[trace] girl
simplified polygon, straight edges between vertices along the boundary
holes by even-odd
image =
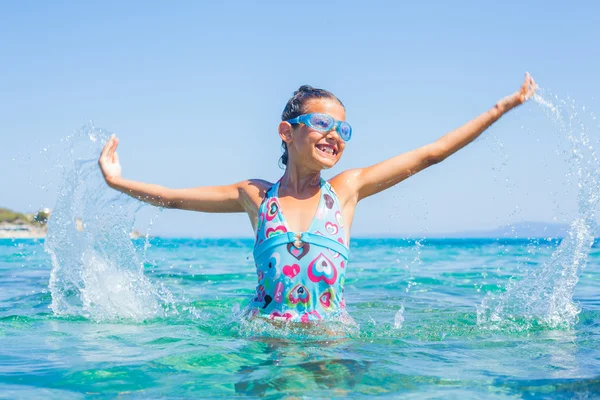
[[[116,150],[119,140],[113,135],[104,146],[98,163],[108,186],[155,206],[207,212],[246,212],[256,233],[254,255],[258,278],[256,293],[248,309],[251,315],[276,320],[304,322],[347,318],[343,293],[345,271],[348,265],[349,247],[349,235],[356,205],[361,200],[391,187],[422,170],[443,160],[471,142],[505,113],[529,99],[535,92],[536,84],[528,73],[524,82],[517,92],[501,100],[490,110],[432,143],[369,167],[344,171],[326,182],[320,175],[322,170],[331,168],[339,161],[352,134],[352,128],[346,121],[345,108],[341,101],[328,91],[307,86],[300,87],[286,104],[278,130],[282,142],[283,154],[280,161],[286,167],[283,175],[275,184],[256,178],[225,186],[174,189],[123,179]]]

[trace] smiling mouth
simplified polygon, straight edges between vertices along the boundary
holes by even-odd
[[[333,156],[337,155],[337,152],[335,148],[329,145],[317,144],[316,147],[320,152],[324,154],[329,156]]]

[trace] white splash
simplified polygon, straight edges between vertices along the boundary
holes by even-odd
[[[548,261],[522,279],[509,284],[504,293],[498,294],[488,293],[477,310],[478,325],[491,328],[508,326],[518,330],[528,329],[535,325],[571,328],[577,321],[580,308],[573,300],[574,290],[587,263],[589,252],[593,244],[596,231],[595,213],[598,206],[600,189],[600,163],[588,135],[586,126],[579,111],[574,101],[555,98],[558,105],[536,93],[535,100],[558,127],[559,133],[567,137],[571,146],[569,159],[572,175],[576,177],[578,186],[578,216],[571,224],[566,236]]]
[[[404,305],[401,305],[400,309],[396,312],[394,319],[394,328],[397,329],[401,329],[405,320],[404,316],[403,315],[405,308],[404,310]]]
[[[143,272],[143,263],[139,259],[129,235],[133,227],[135,214],[141,203],[109,188],[105,183],[97,164],[97,159],[109,133],[90,126],[86,126],[65,140],[67,149],[59,164],[62,169],[62,183],[59,188],[58,198],[48,223],[48,232],[44,247],[51,257],[53,267],[49,284],[52,297],[51,309],[58,315],[80,315],[97,320],[127,319],[142,320],[164,315],[172,304],[170,293],[164,289],[153,285]]]

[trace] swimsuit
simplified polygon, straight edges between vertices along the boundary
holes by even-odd
[[[254,256],[258,277],[256,293],[250,304],[251,315],[257,315],[268,319],[302,322],[336,319],[345,315],[345,303],[343,297],[343,288],[349,253],[339,202],[335,193],[329,183],[321,178],[319,207],[307,232],[300,233],[290,232],[278,201],[279,181],[267,191],[259,209]]]

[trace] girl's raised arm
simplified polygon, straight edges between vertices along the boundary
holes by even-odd
[[[357,196],[355,202],[389,188],[405,179],[430,166],[442,161],[474,140],[505,113],[532,97],[537,86],[530,75],[526,74],[525,81],[519,90],[513,94],[502,99],[491,109],[460,127],[450,132],[432,143],[392,158],[367,168],[351,170],[339,175],[343,184],[352,186],[351,191]]]
[[[107,184],[111,187],[133,197],[156,206],[206,212],[223,213],[248,212],[247,207],[248,188],[253,188],[258,192],[261,186],[261,182],[246,181],[226,186],[202,187],[183,189],[171,189],[158,185],[139,182],[124,179],[121,175],[121,168],[116,150],[119,140],[113,135],[105,144],[98,162]]]

